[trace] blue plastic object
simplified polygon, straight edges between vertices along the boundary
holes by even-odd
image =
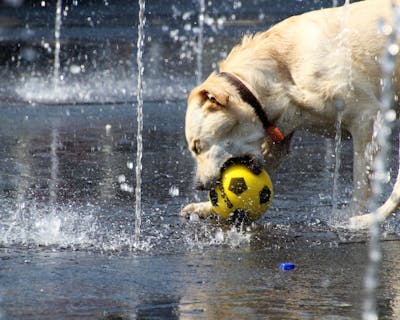
[[[295,264],[290,262],[285,262],[280,264],[280,269],[284,271],[291,270],[295,269]]]

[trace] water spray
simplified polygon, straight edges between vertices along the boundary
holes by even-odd
[[[352,55],[351,50],[349,47],[349,42],[348,37],[349,31],[346,27],[349,21],[349,10],[350,1],[346,0],[343,6],[343,13],[340,20],[341,29],[336,38],[338,42],[336,52],[338,59],[344,60],[338,72],[347,80],[343,84],[337,87],[338,92],[342,91],[344,87],[347,92],[354,90],[352,82],[353,81],[352,68]],[[335,136],[335,163],[333,179],[332,204],[333,210],[337,209],[339,194],[339,184],[342,150],[342,126],[343,116],[346,106],[345,98],[339,96],[334,99],[333,104],[336,113]]]
[[[141,214],[142,212],[141,196],[142,172],[143,140],[142,134],[143,130],[143,75],[144,71],[143,60],[144,34],[145,14],[145,0],[139,0],[139,20],[138,29],[137,52],[137,65],[138,69],[137,84],[137,145],[136,164],[136,168],[135,207],[135,215],[134,246],[138,247],[140,240]]]
[[[61,47],[60,38],[61,33],[62,15],[62,0],[57,0],[56,7],[55,23],[54,36],[55,41],[54,48],[54,68],[53,72],[54,88],[57,88],[60,78],[60,51]]]
[[[205,11],[206,9],[205,4],[205,0],[199,0],[199,5],[200,9],[198,17],[199,31],[198,35],[197,52],[197,74],[196,72],[197,80],[197,84],[200,84],[201,81],[203,76],[202,72],[203,62],[202,64],[203,54],[203,41],[204,43],[203,37],[204,29]]]
[[[386,49],[382,57],[381,66],[382,71],[380,109],[374,125],[374,132],[379,149],[373,164],[373,175],[371,181],[372,195],[369,204],[369,208],[372,213],[372,221],[370,227],[370,238],[369,261],[364,283],[366,294],[366,298],[364,302],[363,320],[374,320],[378,319],[376,299],[376,290],[378,283],[378,273],[381,257],[381,251],[379,242],[380,238],[380,223],[378,207],[379,197],[382,192],[383,187],[387,180],[387,167],[386,160],[390,151],[390,144],[388,143],[396,115],[393,109],[393,88],[392,77],[395,69],[397,56],[399,51],[399,47],[397,43],[397,38],[400,28],[400,9],[392,0],[393,23],[393,27],[382,21],[380,27],[381,32],[387,37],[387,42]]]

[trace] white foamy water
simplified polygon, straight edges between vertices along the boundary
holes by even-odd
[[[26,201],[17,208],[12,204],[3,204],[1,209],[4,214],[0,223],[0,246],[47,247],[59,249],[111,252],[163,252],[171,250],[175,252],[196,249],[203,249],[217,246],[226,246],[234,248],[249,245],[253,236],[252,227],[240,227],[232,226],[223,228],[216,225],[197,220],[174,225],[164,223],[157,218],[150,218],[148,214],[144,214],[140,241],[136,243],[132,237],[131,230],[134,223],[127,218],[127,210],[115,209],[108,211],[96,205],[78,205],[72,204],[62,206],[58,205],[54,206],[30,201]],[[158,216],[166,215],[162,211],[156,210]]]
[[[21,245],[52,246],[73,248],[91,246],[96,244],[96,236],[98,229],[97,222],[95,216],[91,214],[84,214],[78,211],[74,207],[55,208],[33,203],[26,203],[14,212],[10,211],[8,217],[3,218],[0,225],[0,233],[4,236],[0,237],[0,242],[4,245],[10,245],[14,244]]]
[[[54,86],[52,77],[46,78],[41,76],[27,75],[21,78],[13,87],[15,94],[15,98],[32,104],[39,103],[59,104],[70,103],[101,103],[128,102],[136,100],[136,88],[132,85],[136,80],[136,76],[129,77],[118,77],[106,71],[98,71],[90,74],[90,76],[65,79],[58,82],[57,88]],[[143,80],[143,98],[148,101],[155,100],[175,100],[185,98],[193,85],[190,79],[180,78],[173,81],[161,78]]]

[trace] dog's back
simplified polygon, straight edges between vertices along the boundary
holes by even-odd
[[[225,61],[220,62],[220,71],[228,71],[240,74],[252,69],[249,64],[257,65],[261,71],[269,68],[262,65],[271,62],[265,56],[271,57],[279,63],[279,69],[289,75],[300,87],[305,88],[312,92],[319,92],[325,96],[330,97],[347,95],[346,90],[361,88],[379,97],[380,87],[381,58],[388,39],[385,34],[393,23],[393,16],[390,0],[366,0],[352,5],[313,11],[284,20],[265,32],[244,38],[241,44],[234,48]],[[395,77],[396,92],[399,92],[398,82]],[[397,66],[396,74],[400,73]]]

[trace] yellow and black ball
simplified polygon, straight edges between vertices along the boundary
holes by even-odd
[[[245,218],[251,220],[255,220],[261,217],[271,204],[273,196],[273,191],[272,182],[268,174],[265,170],[260,170],[256,174],[244,164],[232,164],[222,172],[220,183],[213,189],[209,193],[209,198],[214,212],[224,219],[228,219]]]

